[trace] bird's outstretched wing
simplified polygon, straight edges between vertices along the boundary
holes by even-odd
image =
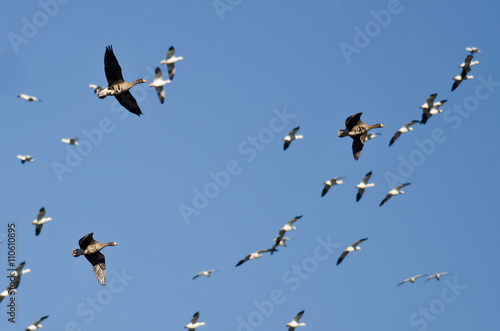
[[[112,46],[111,45],[106,48],[104,60],[105,72],[106,77],[109,85],[114,85],[112,84],[123,82],[123,78],[121,68],[114,54]]]

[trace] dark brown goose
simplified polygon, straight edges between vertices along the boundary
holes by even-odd
[[[100,251],[105,247],[110,246],[114,246],[119,245],[115,242],[103,243],[98,242],[93,239],[93,233],[90,233],[79,240],[80,249],[73,249],[72,254],[75,257],[77,257],[84,254],[87,259],[93,266],[94,273],[97,279],[101,285],[106,286],[106,270],[105,259],[104,255]]]
[[[346,120],[346,129],[338,131],[338,136],[342,138],[348,136],[350,136],[353,140],[352,148],[353,152],[354,159],[358,160],[361,152],[364,146],[368,131],[374,128],[380,128],[385,126],[379,123],[374,125],[369,125],[362,122],[360,118],[362,114],[362,112],[350,116]]]
[[[139,79],[131,83],[124,81],[122,74],[121,68],[113,52],[112,45],[106,48],[104,60],[105,72],[108,83],[108,87],[98,92],[97,96],[102,99],[113,94],[120,104],[130,112],[140,116],[142,113],[135,99],[129,91],[134,85],[147,82],[145,79]]]

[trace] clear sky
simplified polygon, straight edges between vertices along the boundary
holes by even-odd
[[[198,330],[286,330],[286,326],[301,309],[308,330],[498,330],[499,271],[496,240],[500,229],[498,213],[498,131],[500,95],[498,2],[494,1],[322,1],[143,1],[139,2],[45,0],[3,2],[0,45],[2,127],[0,131],[1,173],[0,274],[7,275],[7,224],[16,223],[16,264],[24,261],[31,272],[23,276],[16,298],[16,325],[7,321],[8,299],[0,303],[0,330],[22,330],[44,315],[51,316],[42,323],[46,330],[182,330],[197,310],[205,325]],[[88,84],[106,85],[103,60],[106,45],[112,45],[127,82],[142,78],[151,82],[156,69],[172,44],[184,59],[176,64],[176,77],[166,87],[165,103],[161,105],[153,88],[142,83],[131,90],[145,115],[130,115],[111,97],[99,100]],[[105,248],[108,286],[100,287],[86,258],[70,256],[79,239],[92,231],[99,242],[117,241],[119,246]],[[367,124],[383,123],[379,137],[367,142],[358,162],[352,158],[351,139],[336,137],[348,116],[361,111]],[[390,138],[406,122],[421,119],[421,106],[431,93],[438,93],[436,100],[448,99],[441,112],[388,146]],[[287,247],[235,268],[235,264],[249,253],[271,247],[281,226],[301,214]],[[469,72],[476,77],[449,91],[471,45],[483,50],[473,57],[480,62]],[[401,280],[420,273],[430,274],[449,271],[442,279],[397,286]],[[358,203],[354,186],[371,170],[373,186]],[[38,238],[31,223],[43,205],[53,221],[45,224]],[[405,195],[394,196],[382,208],[378,205],[392,187],[409,182]],[[283,137],[298,125],[303,136],[283,152]],[[337,266],[342,250],[363,237],[369,239]],[[345,181],[322,197],[323,181],[339,176]],[[210,278],[191,279],[197,272],[217,268]],[[16,97],[22,93],[38,96],[43,102],[28,102]],[[19,154],[32,154],[36,162],[23,164],[15,157]],[[79,137],[80,146],[65,145],[61,138]],[[8,277],[1,277],[0,291],[8,285]]]

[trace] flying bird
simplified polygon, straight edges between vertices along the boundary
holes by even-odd
[[[17,292],[17,290],[16,289],[12,289],[9,284],[9,286],[2,292],[0,292],[0,302],[1,304],[2,300],[10,295]]]
[[[24,261],[18,265],[15,271],[14,271],[8,276],[14,276],[14,283],[12,287],[12,289],[16,289],[19,287],[21,279],[21,276],[27,273],[31,272],[31,270],[29,269],[23,269],[25,265],[25,263]]]
[[[94,84],[90,84],[89,87],[93,89],[96,94],[100,93],[101,91],[105,89],[105,87],[99,86]]]
[[[44,327],[40,324],[38,324],[49,317],[48,315],[41,318],[37,321],[35,322],[31,325],[26,328],[25,331],[31,331],[36,330],[40,328],[42,328]]]
[[[384,199],[380,204],[379,206],[381,206],[387,202],[391,197],[395,195],[404,194],[405,192],[401,190],[402,188],[411,184],[412,183],[406,183],[401,185],[400,185],[388,192],[388,193]]]
[[[362,242],[367,240],[369,238],[363,238],[365,239],[361,239],[354,243],[350,246],[345,249],[342,254],[339,258],[337,262],[337,265],[339,265],[347,255],[348,253],[353,252],[357,250],[361,250],[361,248],[362,247],[356,246]]]
[[[155,76],[153,82],[148,86],[153,87],[155,87],[159,99],[161,104],[165,103],[164,102],[165,95],[165,91],[163,86],[167,84],[167,83],[171,83],[171,80],[163,80],[163,76],[161,71],[159,67],[158,66],[155,70]]]
[[[324,182],[324,188],[323,188],[321,196],[323,197],[329,190],[331,187],[332,186],[341,184],[345,184],[344,183],[341,179],[345,178],[343,177],[337,177],[333,178]]]
[[[262,256],[262,253],[271,252],[271,249],[268,249],[264,250],[260,250],[256,252],[254,252],[248,255],[243,259],[238,262],[235,267],[237,267],[241,265],[247,261],[259,258]]]
[[[347,129],[339,130],[337,135],[342,138],[348,136],[350,136],[353,140],[352,148],[354,159],[358,160],[365,143],[368,131],[374,128],[380,128],[385,126],[379,123],[374,125],[368,125],[362,122],[360,118],[362,114],[361,112],[350,116],[346,120],[345,124]]]
[[[438,108],[446,102],[447,102],[447,99],[437,102],[433,103],[433,105],[431,109],[425,108],[423,109],[422,118],[420,122],[420,124],[426,124],[427,120],[432,116],[442,112],[444,111]]]
[[[368,182],[372,175],[372,171],[371,171],[367,173],[360,183],[355,186],[357,189],[358,187],[358,192],[356,196],[356,200],[357,202],[360,200],[364,193],[365,189],[370,187],[374,187],[376,185],[373,183],[368,183]]]
[[[281,239],[276,246],[279,245],[285,247],[287,247],[286,242],[286,241],[291,240],[293,239],[286,237],[284,237],[282,238]],[[272,239],[276,242],[277,242],[277,238]]]
[[[377,132],[375,133],[368,133],[365,139],[365,143],[366,142],[375,138],[380,135],[381,135],[381,134]]]
[[[105,259],[104,255],[100,251],[105,247],[110,246],[114,246],[119,245],[115,242],[103,243],[98,242],[93,239],[93,233],[89,233],[89,234],[81,238],[79,242],[80,249],[73,249],[72,254],[75,258],[81,255],[85,255],[86,259],[92,264],[94,273],[97,279],[102,286],[106,286],[106,270]]]
[[[425,103],[421,106],[419,107],[422,109],[431,109],[433,107],[435,98],[437,97],[437,93],[432,93],[427,99]]]
[[[454,82],[452,86],[451,91],[453,91],[459,86],[462,81],[469,79],[473,79],[475,77],[471,75],[467,75],[471,70],[471,64],[473,56],[472,54],[469,54],[466,58],[463,64],[462,71],[458,76],[453,77]]]
[[[107,46],[105,53],[104,62],[105,72],[108,83],[108,87],[100,91],[97,96],[102,99],[110,95],[115,96],[119,103],[130,112],[140,117],[142,113],[135,99],[129,91],[134,85],[141,83],[146,83],[147,81],[143,79],[139,79],[131,83],[124,81],[121,68],[114,54],[112,46]]]
[[[194,276],[192,279],[193,280],[201,276],[210,277],[210,274],[216,271],[215,269],[210,269],[212,270],[202,271]]]
[[[447,272],[443,272],[441,273],[437,273],[427,278],[425,281],[427,281],[431,279],[436,278],[437,281],[439,281],[441,277],[441,276],[446,275],[449,273]]]
[[[175,63],[178,61],[183,60],[183,57],[175,57],[175,49],[172,45],[168,50],[166,60],[162,60],[161,63],[163,65],[167,65],[168,72],[169,76],[170,81],[174,78],[175,72]]]
[[[18,94],[18,98],[21,98],[27,101],[32,102],[36,101],[41,102],[43,101],[38,98],[37,97],[24,94],[20,94],[19,96]]]
[[[284,142],[284,150],[287,150],[293,140],[299,139],[303,139],[303,136],[301,135],[296,135],[297,131],[301,128],[299,127],[297,127],[290,131],[287,136],[282,139],[286,142]]]
[[[404,280],[399,283],[398,286],[399,286],[405,283],[409,282],[414,283],[416,279],[420,278],[421,277],[425,276],[425,274],[421,274],[414,276]]]
[[[45,212],[46,212],[44,207],[42,207],[39,211],[38,215],[36,220],[32,221],[31,225],[32,224],[36,225],[36,230],[35,232],[37,237],[40,234],[43,224],[47,222],[52,220],[52,218],[50,217],[45,218]]]
[[[194,331],[197,327],[206,325],[206,323],[204,322],[197,322],[199,317],[199,312],[196,312],[193,316],[189,324],[184,327],[190,331]]]
[[[304,310],[302,310],[302,311],[298,313],[292,321],[286,324],[287,327],[289,327],[288,331],[294,331],[296,327],[300,327],[305,326],[307,325],[304,323],[299,323],[300,318],[301,318],[304,313]]]
[[[26,163],[27,162],[34,162],[35,160],[32,156],[28,155],[17,155],[17,158],[20,159],[22,164]]]
[[[285,232],[293,230],[296,230],[296,227],[292,225],[295,222],[301,218],[302,218],[303,215],[299,215],[301,216],[297,216],[285,224],[280,230],[277,238],[275,238],[275,242],[276,242],[273,248],[273,249],[280,243],[284,236]]]
[[[476,47],[467,47],[465,50],[470,52],[472,54],[481,52],[481,50],[480,50]]]
[[[414,120],[408,123],[407,123],[397,131],[391,139],[389,145],[390,146],[397,140],[402,133],[406,133],[414,130],[411,126],[419,122],[418,120]]]
[[[77,141],[79,139],[77,138],[65,138],[61,139],[62,142],[70,145],[79,145]]]

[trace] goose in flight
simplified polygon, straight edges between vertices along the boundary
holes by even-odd
[[[478,61],[472,61],[473,56],[472,55],[468,55],[470,56],[467,56],[464,62],[459,65],[459,68],[470,67],[474,66],[475,65],[481,63]]]
[[[356,197],[356,198],[357,203],[361,198],[363,196],[365,189],[370,187],[374,187],[376,185],[373,183],[368,183],[368,182],[372,175],[372,171],[371,171],[367,173],[360,183],[355,186],[358,190]]]
[[[164,102],[165,95],[165,91],[163,86],[167,84],[167,83],[171,83],[171,80],[163,80],[163,76],[161,71],[159,67],[158,66],[155,70],[155,76],[153,82],[148,86],[153,87],[155,87],[159,99],[161,104],[165,103]]]
[[[362,242],[367,240],[369,238],[363,238],[365,239],[361,239],[354,243],[350,246],[345,249],[342,254],[339,258],[337,262],[337,265],[339,265],[347,255],[348,253],[353,252],[357,250],[361,250],[361,248],[362,247],[356,246]]]
[[[467,75],[471,70],[471,64],[473,56],[472,54],[469,54],[466,58],[463,64],[462,71],[458,76],[453,77],[454,82],[452,86],[451,91],[453,91],[459,86],[462,81],[469,79],[473,79],[475,77],[471,75]]]
[[[268,249],[264,250],[260,250],[256,252],[254,252],[248,255],[243,259],[238,262],[235,267],[237,267],[241,265],[247,261],[250,260],[256,259],[261,257],[263,253],[270,252],[273,250],[271,249]]]
[[[365,143],[368,131],[374,128],[380,128],[385,126],[379,123],[374,125],[368,125],[362,122],[360,118],[362,114],[361,112],[350,116],[346,120],[345,124],[347,129],[339,130],[337,135],[342,138],[348,136],[350,136],[353,140],[352,148],[354,159],[358,160]]]
[[[201,276],[210,277],[210,274],[216,271],[215,269],[210,269],[212,270],[202,271],[194,276],[192,279],[193,280]]]
[[[93,89],[95,94],[99,94],[101,91],[105,89],[105,87],[99,86],[94,84],[90,84],[89,87]]]
[[[365,143],[366,142],[375,138],[380,135],[381,135],[381,134],[377,132],[375,133],[368,133],[365,139]]]
[[[411,184],[412,183],[406,183],[401,185],[400,185],[388,192],[388,193],[384,199],[380,204],[379,206],[381,206],[387,202],[391,197],[395,195],[404,194],[405,192],[401,190],[402,188]]]
[[[397,131],[391,139],[389,145],[390,146],[397,140],[402,133],[406,133],[414,130],[411,126],[419,122],[418,120],[414,120],[408,123],[407,123]]]
[[[304,313],[304,310],[302,310],[302,311],[298,313],[292,321],[286,324],[287,327],[289,327],[288,331],[294,331],[296,327],[300,327],[305,326],[307,325],[304,323],[299,323],[300,318],[301,318]]]
[[[105,247],[110,246],[114,246],[119,245],[115,242],[103,243],[98,242],[93,239],[93,233],[89,233],[89,234],[81,238],[79,242],[80,249],[73,249],[72,254],[75,258],[81,255],[85,255],[86,259],[92,264],[95,276],[101,285],[104,286],[106,285],[106,270],[105,259],[104,255],[100,251]]]
[[[61,139],[62,142],[70,145],[79,145],[77,141],[79,139],[77,138],[65,138]]]
[[[441,113],[444,111],[441,109],[439,109],[440,106],[447,102],[447,99],[434,103],[432,108],[430,109],[425,108],[423,109],[422,118],[420,122],[420,124],[426,124],[427,121],[431,116],[436,115],[439,113]]]
[[[183,60],[183,57],[175,57],[175,47],[171,46],[168,51],[166,59],[161,61],[161,64],[164,65],[166,64],[168,70],[169,78],[171,81],[174,77],[175,73],[175,63],[178,61]]]
[[[17,155],[17,158],[20,159],[22,164],[26,163],[27,162],[34,162],[35,160],[32,156],[28,155]]]
[[[193,316],[189,324],[184,327],[190,331],[194,331],[197,327],[206,325],[206,323],[204,322],[197,322],[199,317],[199,312],[196,312]]]
[[[50,217],[45,218],[45,212],[46,212],[44,207],[42,207],[39,211],[38,215],[36,220],[32,221],[31,225],[32,224],[36,225],[36,230],[35,232],[37,237],[40,234],[43,224],[47,222],[52,220],[52,218]]]
[[[43,101],[38,98],[37,97],[24,94],[20,94],[19,96],[18,94],[18,98],[21,98],[25,100],[30,102],[34,102],[39,101],[37,102],[41,102]]]
[[[297,127],[290,131],[287,136],[282,139],[286,142],[284,142],[284,150],[287,150],[293,140],[299,139],[303,139],[303,137],[302,135],[298,135],[296,134],[300,127]]]
[[[291,240],[293,239],[288,237],[284,237],[282,238],[281,239],[276,246],[279,245],[285,247],[287,247],[286,242],[286,241]],[[272,239],[276,242],[277,240],[277,238]]]
[[[0,292],[0,302],[1,304],[2,300],[12,294],[17,292],[17,290],[15,289],[11,289],[10,285],[2,292]]]
[[[134,85],[141,83],[146,83],[147,81],[143,79],[139,79],[131,83],[124,81],[121,68],[114,54],[112,46],[106,48],[104,60],[105,72],[108,83],[108,87],[100,91],[97,96],[102,99],[110,95],[115,96],[119,103],[130,112],[140,117],[142,113],[135,99],[129,91]]]
[[[343,177],[337,177],[333,178],[324,182],[324,188],[323,188],[321,196],[323,197],[328,192],[331,187],[332,186],[341,184],[345,184],[344,183],[341,179],[345,178]]]
[[[420,278],[421,277],[425,276],[425,274],[421,274],[414,276],[404,280],[399,283],[398,286],[399,286],[405,283],[409,282],[414,283],[416,279]]]
[[[293,223],[300,219],[304,215],[299,215],[301,216],[297,216],[288,222],[281,228],[277,237],[276,239],[275,237],[275,242],[276,242],[273,248],[273,249],[280,243],[284,236],[285,232],[293,230],[296,230],[296,228],[294,225],[293,227]]]
[[[28,269],[23,269],[25,265],[25,263],[24,261],[18,265],[15,271],[13,271],[10,275],[10,276],[14,276],[14,286],[12,286],[13,289],[17,289],[19,287],[21,279],[21,276],[27,273],[31,272],[31,270],[27,268]]]
[[[430,280],[431,279],[436,278],[437,281],[439,281],[441,277],[441,276],[446,275],[449,273],[447,272],[443,272],[441,273],[437,273],[433,275],[432,275],[425,280],[426,281]]]
[[[31,331],[36,330],[40,328],[42,328],[44,327],[40,324],[38,324],[49,317],[48,315],[41,318],[37,321],[35,322],[31,325],[26,328],[25,331]]]
[[[435,98],[437,97],[437,93],[432,93],[427,99],[425,103],[421,106],[419,107],[422,109],[431,109],[433,107]]]
[[[476,47],[467,47],[465,50],[470,52],[472,54],[481,52],[481,50],[480,50]]]

